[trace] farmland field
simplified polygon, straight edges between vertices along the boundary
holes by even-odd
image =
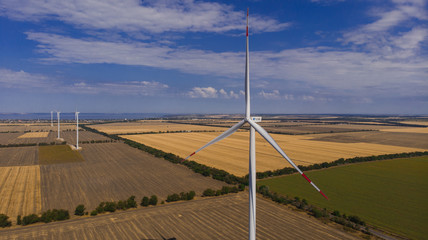
[[[72,150],[69,145],[53,145],[51,146],[40,146],[39,149],[39,155],[38,153],[39,160],[39,164],[43,165],[48,164],[54,164],[67,163],[80,162],[84,161],[84,160],[79,151]]]
[[[126,199],[132,195],[136,196],[139,202],[143,196],[157,195],[161,199],[166,199],[168,194],[184,192],[193,190],[200,194],[207,188],[219,189],[226,184],[195,173],[184,166],[170,163],[122,143],[101,143],[99,144],[84,144],[80,152],[86,161],[66,164],[53,164],[40,166],[41,175],[42,207],[44,211],[48,209],[61,208],[72,210],[79,204],[84,204],[88,210],[92,210],[102,201],[116,201]]]
[[[18,137],[19,138],[46,138],[48,136],[49,132],[28,132]]]
[[[90,127],[109,134],[118,134],[135,133],[156,132],[163,131],[161,132],[172,131],[222,131],[226,130],[225,128],[195,125],[170,123],[159,121],[141,121],[143,122],[119,123],[114,123],[94,125],[90,125]]]
[[[55,142],[57,137],[57,132],[34,132],[37,134],[47,134],[47,137],[39,138],[41,137],[33,137],[19,138],[24,133],[0,133],[0,144],[4,145],[11,144],[25,144],[44,143],[48,143]],[[104,140],[110,140],[106,137],[92,132],[80,130],[79,133],[79,141],[90,141],[95,140],[93,141]],[[76,131],[61,131],[60,136],[67,142],[71,144],[75,144],[76,138]],[[25,133],[28,134],[30,133]]]
[[[89,239],[168,239],[172,238],[181,239],[246,239],[248,235],[248,193],[239,193],[213,198],[195,200],[187,202],[181,202],[146,208],[142,208],[81,219],[13,229],[0,230],[0,239]],[[303,213],[292,211],[285,207],[258,197],[257,204],[257,239],[358,239],[352,235],[341,230],[321,222]]]
[[[425,149],[366,143],[349,143],[318,141],[313,141],[312,138],[318,135],[305,135],[293,136],[287,135],[273,134],[271,135],[297,165],[308,165],[316,163],[328,162],[336,160],[340,158],[349,158],[359,156],[367,156],[394,153],[421,151]],[[203,150],[190,159],[209,166],[225,170],[230,173],[240,176],[248,174],[248,141],[249,137],[247,132],[237,132],[231,136]],[[162,150],[166,152],[170,152],[184,158],[220,134],[218,133],[209,132],[203,133],[182,133],[160,134],[124,135],[122,137]],[[261,137],[257,133],[256,140],[257,171],[275,170],[289,166],[287,162]]]
[[[415,239],[425,239],[428,235],[428,216],[428,206],[426,202],[428,195],[428,183],[427,179],[428,167],[428,156],[412,158],[380,161],[350,165],[305,173],[323,190],[329,198],[328,202],[299,175],[294,175],[279,177],[258,181],[257,185],[267,185],[272,191],[291,196],[297,196],[307,199],[310,204],[328,208],[332,210],[337,210],[348,215],[357,215],[371,225]]]
[[[36,165],[38,164],[38,160],[37,156],[38,152],[38,147],[34,146],[30,146],[32,147],[24,147],[4,148],[0,148],[0,167],[13,166],[21,166]]]
[[[41,202],[40,179],[40,168],[37,164],[33,166],[22,166],[0,167],[0,212],[9,216],[13,222],[15,221],[17,215],[26,215],[34,213],[41,213]]]
[[[397,128],[397,131],[382,131],[384,130],[373,132],[357,132],[347,133],[325,134],[321,134],[313,137],[312,140],[325,141],[335,142],[342,143],[368,143],[388,145],[394,146],[405,147],[418,148],[428,150],[428,134],[424,133],[399,132]],[[419,129],[417,128],[410,128],[413,129]]]
[[[37,124],[0,124],[0,132],[23,132],[27,131],[38,132],[42,132],[57,131],[57,126],[55,121],[54,127],[53,125],[51,128],[50,124],[45,124],[41,123]],[[60,127],[62,131],[68,130],[72,130],[76,128],[76,124],[65,123],[61,123]]]

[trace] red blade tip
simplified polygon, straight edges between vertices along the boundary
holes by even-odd
[[[319,192],[328,200],[328,197],[320,190]]]

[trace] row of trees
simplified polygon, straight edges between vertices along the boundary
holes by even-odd
[[[308,213],[316,218],[321,218],[335,222],[349,228],[362,231],[367,234],[371,234],[367,230],[365,222],[361,220],[358,216],[352,215],[348,216],[345,214],[340,214],[339,210],[330,211],[325,208],[321,209],[309,204],[306,199],[300,199],[299,197],[291,198],[287,196],[280,195],[275,192],[270,191],[268,186],[263,185],[257,188],[257,192],[268,198],[269,198],[275,202],[286,205],[290,204],[291,205]]]
[[[135,196],[131,196],[126,200],[120,200],[117,202],[111,201],[113,202],[102,202],[97,206],[95,210],[91,211],[91,216],[94,216],[100,213],[109,212],[114,212],[117,210],[126,210],[130,208],[135,208],[137,207],[137,203],[135,200]],[[82,211],[79,211],[80,215]],[[77,212],[77,207],[76,210]]]
[[[309,165],[307,166],[303,166],[299,165],[298,167],[303,171],[313,170],[327,168],[346,164],[355,163],[374,161],[381,160],[386,160],[400,158],[414,157],[428,155],[428,151],[423,152],[415,152],[403,153],[387,154],[374,156],[360,157],[349,158],[347,159],[341,158],[335,161]],[[291,174],[297,172],[294,168],[286,167],[285,168],[272,171],[258,172],[256,173],[257,179],[261,179],[274,176],[286,175]],[[245,177],[248,178],[248,175]]]
[[[17,225],[26,225],[33,224],[38,222],[42,222],[47,223],[54,221],[60,221],[65,220],[70,218],[70,216],[68,210],[60,209],[54,209],[52,210],[48,210],[44,212],[39,216],[36,214],[32,214],[25,216],[22,219],[20,214],[17,217]]]
[[[192,200],[195,196],[196,195],[195,191],[190,191],[188,192],[182,192],[179,194],[177,194],[175,193],[167,196],[166,202],[171,202],[183,200]]]
[[[230,193],[236,193],[245,189],[245,185],[244,184],[240,184],[238,187],[234,186],[223,186],[222,189],[216,190],[214,190],[210,188],[207,189],[203,192],[202,197],[214,196],[218,196]]]
[[[150,198],[146,196],[143,197],[141,202],[140,205],[146,207],[150,205],[154,205],[153,206],[157,205],[158,199],[156,195],[152,195]]]

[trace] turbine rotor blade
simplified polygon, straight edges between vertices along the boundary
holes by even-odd
[[[266,130],[265,130],[259,125],[250,119],[247,119],[248,123],[268,142],[272,145],[272,147],[276,150],[293,166],[318,192],[320,192],[327,200],[328,198],[312,181],[299,169],[297,165],[292,162],[291,160],[280,147],[275,141],[268,133]]]
[[[238,130],[241,126],[245,124],[245,120],[243,120],[233,126],[229,129],[209,142],[205,145],[188,156],[184,159],[186,160],[198,152],[207,147],[229,136]]]

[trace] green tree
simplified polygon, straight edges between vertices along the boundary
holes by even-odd
[[[145,195],[142,199],[141,204],[140,205],[145,207],[149,205],[149,198],[146,196]]]
[[[22,223],[21,215],[18,215],[17,218],[17,225],[21,225]]]
[[[91,211],[90,215],[92,216],[96,216],[98,213],[98,211],[96,210],[92,210],[94,211]]]
[[[152,195],[149,201],[149,204],[154,206],[157,205],[158,199],[156,195]]]
[[[126,208],[136,208],[137,206],[137,202],[135,200],[135,196],[132,196],[128,198],[126,202]]]
[[[75,213],[74,214],[78,216],[83,216],[85,213],[85,209],[86,209],[83,204],[81,204],[77,206],[75,210]]]
[[[9,218],[8,216],[4,214],[0,214],[0,227],[6,228],[4,227],[10,227],[12,223],[10,223],[12,222],[8,220]]]

